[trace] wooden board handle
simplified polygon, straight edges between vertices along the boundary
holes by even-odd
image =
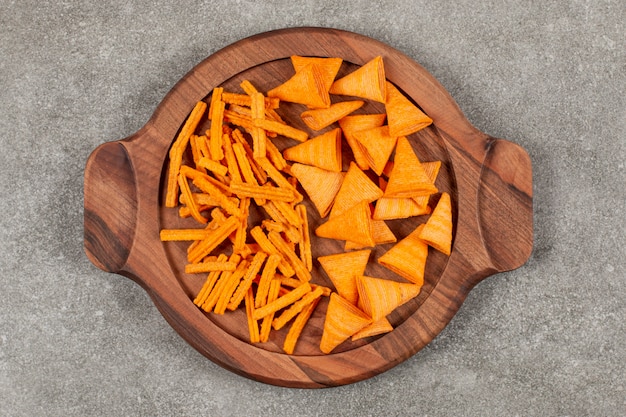
[[[135,183],[135,177],[130,158],[122,142],[107,142],[95,149],[89,157],[85,168],[84,185],[84,246],[86,254],[92,263],[101,269],[108,272],[118,272],[123,268],[127,261],[134,237],[137,218],[137,197]]]
[[[494,139],[490,144],[483,164],[479,183],[478,204],[478,213],[482,238],[493,265],[500,272],[508,271],[519,267],[527,261],[532,250],[533,243],[532,170],[530,157],[522,147],[511,142],[501,139]]]

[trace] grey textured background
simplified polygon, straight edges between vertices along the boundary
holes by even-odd
[[[0,285],[0,416],[207,415],[211,416],[380,415],[477,416],[527,415],[613,416],[626,415],[625,242],[626,43],[625,36],[626,8],[622,1],[395,1],[246,1],[178,2],[78,1],[52,2],[0,1]],[[244,37],[272,29],[296,26],[324,26],[349,30],[384,41],[421,63],[446,87],[475,126],[486,133],[518,143],[530,153],[534,168],[535,246],[531,260],[519,270],[489,278],[475,288],[449,326],[423,351],[383,375],[349,386],[323,390],[293,390],[264,385],[225,371],[194,351],[166,324],[141,287],[122,277],[101,272],[88,262],[82,248],[82,179],[85,160],[97,144],[126,137],[140,128],[173,85],[197,63],[217,50]]]

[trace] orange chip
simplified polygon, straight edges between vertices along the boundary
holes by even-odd
[[[229,236],[233,232],[235,231],[238,225],[238,218],[234,216],[231,216],[215,230],[213,231],[196,246],[188,255],[188,261],[191,263],[198,263]]]
[[[311,108],[326,108],[330,106],[330,99],[328,94],[328,90],[325,86],[323,76],[318,66],[313,64],[309,64],[299,70],[288,80],[267,92],[267,97],[277,97],[281,100],[305,105]]]
[[[341,186],[344,176],[342,172],[333,172],[321,169],[313,166],[296,163],[291,166],[291,172],[297,179],[315,206],[318,212],[322,218],[327,216],[334,201],[335,197]]]
[[[316,298],[313,302],[307,305],[298,315],[294,321],[288,332],[283,344],[283,350],[288,354],[293,354],[296,345],[300,335],[309,319],[315,310],[321,298]]]
[[[378,56],[349,74],[335,81],[329,90],[330,94],[347,95],[364,98],[383,103],[385,103],[386,93],[386,81],[382,56]]]
[[[285,159],[313,166],[330,171],[338,172],[342,171],[341,143],[341,128],[336,128],[297,145],[283,150],[283,155]]]
[[[260,336],[260,342],[266,342],[268,341],[271,329],[271,325],[275,314],[275,312],[272,312],[264,317],[263,317],[261,325]],[[281,283],[279,279],[272,279],[269,286],[267,297],[267,303],[263,304],[263,305],[274,302],[279,296],[281,288]]]
[[[386,317],[385,317],[367,326],[353,335],[351,339],[353,341],[373,336],[382,334],[387,333],[393,330],[393,327],[389,321]]]
[[[200,307],[203,304],[213,288],[222,271],[220,270],[210,271],[207,278],[200,291],[194,300],[194,304]],[[221,254],[215,258],[214,262],[218,263],[222,263],[226,262],[228,258],[225,254]],[[235,264],[235,262],[231,262],[229,263]]]
[[[380,114],[371,114],[349,115],[338,120],[339,125],[341,128],[346,141],[352,150],[355,162],[359,167],[360,169],[365,170],[369,168],[369,164],[363,148],[354,135],[354,133],[362,130],[366,130],[382,126],[386,118],[386,113]]]
[[[420,130],[432,124],[432,119],[425,114],[414,104],[408,99],[391,83],[387,81],[386,86],[387,93],[385,105],[390,133],[392,136],[407,136]]]
[[[432,213],[418,237],[423,240],[430,246],[447,255],[451,254],[452,232],[452,219],[450,195],[444,191]]]
[[[375,243],[372,233],[370,222],[371,213],[368,201],[363,200],[339,215],[332,217],[325,223],[319,226],[315,231],[316,235],[320,237],[342,240],[349,240],[367,247],[373,247]]]
[[[253,317],[258,320],[272,313],[274,313],[296,302],[306,294],[312,291],[311,285],[307,282],[304,283],[285,294],[279,297],[275,300],[255,310]]]
[[[364,102],[359,100],[349,101],[339,102],[331,105],[327,108],[307,110],[301,114],[301,118],[308,127],[314,130],[321,130],[351,113],[363,106]]]
[[[240,304],[248,290],[251,286],[255,277],[256,277],[268,255],[264,252],[257,252],[252,259],[249,267],[245,274],[242,278],[236,290],[231,297],[227,306],[228,310],[235,310]]]
[[[269,119],[253,119],[252,122],[254,127],[259,127],[267,131],[272,132],[296,140],[300,142],[305,142],[308,138],[308,133],[294,127],[278,121]]]
[[[292,56],[291,59],[294,70],[297,72],[301,70],[308,65],[312,64],[317,66],[321,73],[325,90],[328,91],[335,79],[337,73],[343,61],[342,58],[336,58],[332,57],[328,58],[312,57]]]
[[[208,105],[203,101],[197,102],[187,119],[171,148],[169,154],[169,160],[170,158],[168,173],[167,191],[165,201],[165,207],[176,207],[178,200],[178,189],[179,191],[178,176],[182,161],[183,151],[189,141],[191,136],[198,125]]]
[[[428,205],[420,206],[414,199],[408,198],[388,198],[384,197],[379,199],[376,203],[375,209],[372,218],[376,220],[384,220],[401,219],[428,214],[432,211]]]
[[[386,165],[393,150],[396,145],[397,137],[390,135],[388,126],[384,125],[379,127],[355,132],[354,135],[361,145],[369,166],[377,175],[381,175]]]
[[[372,319],[355,306],[336,293],[332,293],[330,299],[327,310],[320,346],[321,351],[328,354],[351,336],[371,323]]]
[[[246,291],[245,298],[246,316],[249,330],[250,340],[251,343],[257,343],[261,341],[260,338],[259,328],[257,320],[254,320],[253,316],[254,310],[254,297],[252,288],[251,287]]]
[[[255,159],[264,158],[266,157],[266,144],[267,138],[265,130],[259,127],[255,127],[252,131],[253,145],[253,155]],[[262,93],[256,92],[251,95],[252,100],[251,107],[252,119],[263,119],[265,116],[265,110],[264,97]]]
[[[301,299],[294,303],[283,311],[278,317],[274,318],[272,322],[272,326],[275,330],[279,330],[287,324],[291,319],[295,317],[305,308],[310,304],[322,296],[324,291],[323,287],[316,287],[310,292],[304,295]]]
[[[299,250],[301,259],[304,264],[309,271],[311,271],[313,267],[312,254],[309,225],[306,206],[302,204],[298,204],[295,208],[300,217],[302,222],[301,231],[301,238],[299,244]]]
[[[370,250],[362,250],[352,252],[329,255],[319,257],[318,260],[326,273],[335,286],[337,293],[352,304],[357,305],[358,295],[356,284],[356,276],[361,276],[365,271],[371,252]]]
[[[344,212],[363,200],[369,203],[375,201],[383,195],[383,191],[352,161],[337,194],[330,214],[330,219]]]
[[[412,283],[402,283],[390,280],[366,276],[361,276],[356,279],[359,296],[359,304],[365,313],[372,317],[373,323],[385,317],[398,307],[402,305],[418,295],[421,288],[420,286]]]
[[[437,188],[432,182],[428,176],[406,137],[400,137],[397,141],[396,151],[393,165],[385,191],[384,197],[401,198],[409,198],[430,195],[437,192]]]
[[[376,245],[391,243],[393,243],[397,240],[395,236],[384,221],[380,220],[376,220],[372,219],[370,223],[371,228],[373,237]],[[345,246],[345,250],[351,250],[362,249],[364,245],[349,241],[346,241]]]
[[[378,259],[379,263],[397,274],[419,286],[423,285],[425,268],[428,251],[428,245],[419,236],[425,225],[421,223],[414,231],[395,245]]]
[[[222,126],[224,119],[225,103],[222,101],[218,101],[212,104],[212,115],[210,131],[206,131],[209,138],[209,150],[211,159],[218,161],[224,158],[222,147],[222,137],[223,133]]]

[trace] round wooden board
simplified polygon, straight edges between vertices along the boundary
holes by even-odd
[[[474,285],[491,274],[516,268],[526,262],[532,249],[532,172],[529,157],[523,149],[505,140],[491,138],[472,127],[447,92],[425,69],[400,52],[375,40],[346,31],[317,28],[293,28],[264,33],[240,41],[217,52],[200,63],[177,84],[159,105],[150,121],[136,134],[123,140],[103,144],[92,153],[85,168],[85,250],[90,260],[103,270],[125,275],[142,285],[168,322],[193,346],[211,360],[237,373],[262,382],[289,387],[317,388],[348,384],[374,376],[404,361],[430,342],[448,323]],[[396,329],[387,334],[355,342],[347,341],[326,356],[319,349],[327,300],[320,304],[304,331],[292,356],[282,353],[282,343],[287,330],[273,332],[269,343],[249,344],[245,316],[242,310],[223,315],[205,314],[191,302],[202,285],[204,277],[184,273],[187,246],[183,243],[160,242],[159,231],[163,228],[197,227],[192,221],[179,218],[175,209],[166,209],[163,205],[168,150],[196,101],[208,100],[214,87],[222,86],[228,91],[241,92],[239,83],[246,78],[263,92],[283,82],[294,73],[289,59],[291,55],[326,57],[340,57],[344,60],[338,78],[379,55],[383,57],[387,79],[424,110],[433,120],[433,125],[408,137],[421,161],[441,160],[442,167],[436,183],[439,190],[448,192],[452,197],[454,221],[453,251],[449,257],[433,250],[429,252],[425,282],[420,294],[388,317]],[[402,281],[398,276],[377,264],[376,259],[393,245],[387,244],[373,249],[366,275]],[[399,241],[427,218],[421,217],[387,222]],[[322,133],[309,130],[298,118],[303,106],[283,102],[279,111],[284,118],[315,136]],[[313,237],[313,256],[344,252],[342,243]],[[318,263],[314,262],[313,281],[332,286]],[[323,221],[310,204],[308,210],[311,230]],[[380,104],[368,103],[358,113],[384,112]],[[350,147],[342,147],[345,171],[351,158]],[[286,139],[276,142],[281,149],[297,143]],[[258,221],[263,214],[253,212],[250,222]],[[333,95],[333,101],[348,99]]]

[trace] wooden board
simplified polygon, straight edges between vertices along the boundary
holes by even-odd
[[[93,151],[86,164],[84,183],[84,245],[87,256],[99,268],[131,278],[145,289],[168,322],[188,342],[209,359],[236,373],[266,383],[290,387],[318,388],[348,384],[374,376],[406,360],[426,345],[447,325],[473,287],[485,277],[522,266],[530,256],[533,242],[532,198],[532,170],[529,157],[522,148],[506,140],[493,138],[471,126],[449,94],[424,68],[400,52],[378,41],[346,31],[317,28],[294,28],[265,33],[242,40],[215,53],[193,68],[171,91],[158,106],[153,116],[141,130],[126,139],[105,143]],[[196,101],[208,99],[213,88],[219,85],[230,91],[239,91],[239,82],[246,78],[264,92],[292,76],[291,55],[344,58],[339,77],[380,55],[384,60],[387,79],[397,86],[433,119],[433,125],[408,137],[421,161],[441,160],[443,165],[436,185],[452,197],[454,221],[453,249],[449,257],[431,250],[428,260],[425,284],[419,296],[389,316],[396,329],[385,335],[343,344],[326,356],[319,349],[326,301],[322,302],[303,333],[293,355],[283,354],[281,348],[285,331],[275,332],[267,344],[248,344],[246,323],[242,311],[220,316],[204,313],[192,303],[204,280],[203,276],[184,274],[185,244],[159,241],[159,231],[163,228],[185,227],[192,224],[178,218],[176,209],[164,209],[163,202],[168,149]],[[399,241],[425,218],[388,221]],[[314,239],[313,256],[342,252],[342,245],[326,239]],[[307,129],[298,118],[302,107],[286,104],[279,110],[286,119]],[[371,261],[365,274],[391,279],[398,277]],[[331,285],[316,262],[313,271],[314,280]],[[321,221],[313,209],[309,209],[311,227],[316,227]],[[392,246],[382,245],[372,255],[373,261]],[[383,110],[370,102],[364,111]],[[350,154],[349,147],[344,146],[344,167]],[[293,146],[294,142],[285,141],[280,147]]]

